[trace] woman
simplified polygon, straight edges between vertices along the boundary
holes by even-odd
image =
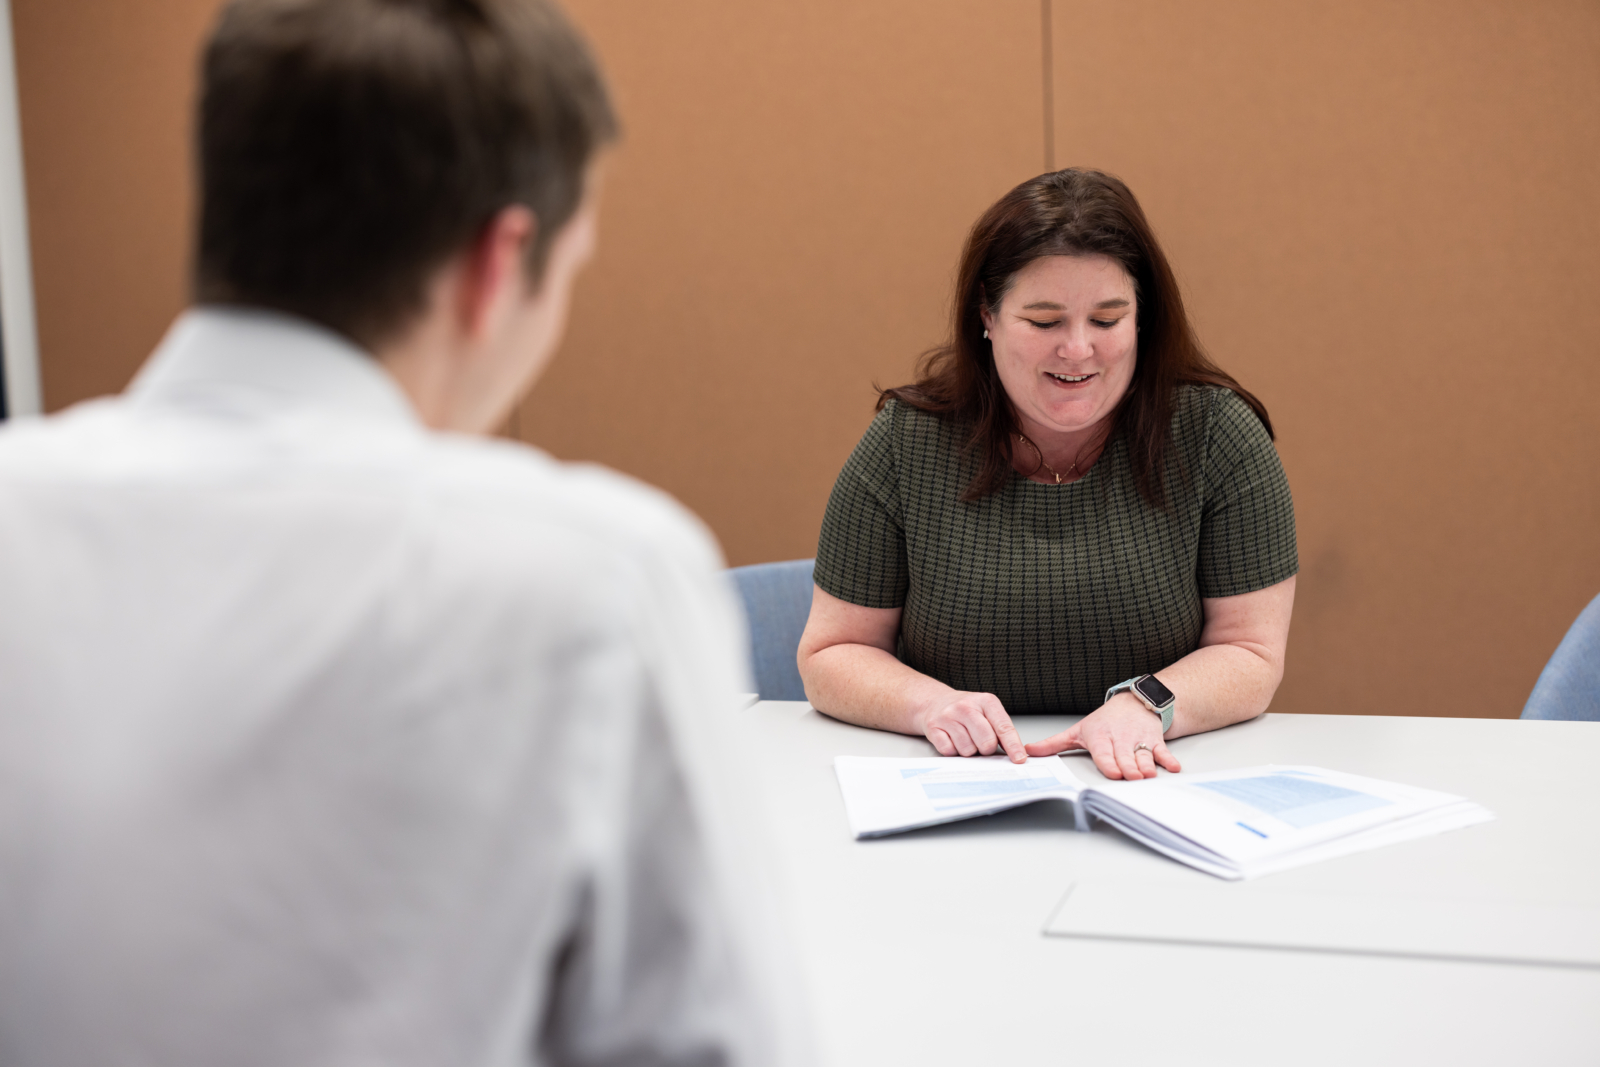
[[[882,392],[878,414],[837,480],[819,543],[813,604],[798,656],[807,695],[819,711],[856,724],[926,736],[943,756],[1006,753],[1015,761],[1084,747],[1107,778],[1138,779],[1181,769],[1164,740],[1241,721],[1265,711],[1281,677],[1298,565],[1292,504],[1264,405],[1205,357],[1187,321],[1175,279],[1134,197],[1121,181],[1095,171],[1065,170],[1025,182],[996,203],[973,227],[959,268],[951,343],[926,357],[917,383]],[[1009,718],[1014,713],[1086,714],[1077,726],[1024,747]]]

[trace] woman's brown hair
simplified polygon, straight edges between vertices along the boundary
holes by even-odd
[[[980,458],[978,470],[961,495],[964,501],[978,500],[1001,489],[1012,476],[1013,441],[1018,430],[1017,417],[999,379],[979,311],[985,306],[996,314],[1017,272],[1037,258],[1055,255],[1105,255],[1122,264],[1135,285],[1139,339],[1136,367],[1128,392],[1113,415],[1112,432],[1125,435],[1138,492],[1153,505],[1163,505],[1167,494],[1162,473],[1170,443],[1176,388],[1183,383],[1221,386],[1234,392],[1251,407],[1271,435],[1273,430],[1264,404],[1208,359],[1187,320],[1176,279],[1135,197],[1121,180],[1095,170],[1068,169],[1035,177],[1011,190],[981,216],[968,237],[960,263],[953,308],[951,341],[923,355],[914,384],[880,391],[879,410],[890,398],[970,427],[966,446]]]

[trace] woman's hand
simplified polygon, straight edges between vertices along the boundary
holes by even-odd
[[[999,700],[991,694],[947,690],[927,707],[914,715],[913,724],[934,746],[941,756],[991,755],[1001,748],[1014,763],[1026,763],[1028,752]]]
[[[850,604],[815,586],[811,613],[797,651],[797,661],[809,702],[821,713],[860,725],[925,736],[942,756],[991,755],[1001,748],[1014,763],[1025,763],[1029,755],[999,699],[991,694],[958,691],[905,665],[895,655],[902,608],[876,609]]]
[[[1028,755],[1046,756],[1073,749],[1087,749],[1100,773],[1109,779],[1139,780],[1156,776],[1157,765],[1173,773],[1181,771],[1180,763],[1168,750],[1162,737],[1160,717],[1154,714],[1132,694],[1124,691],[1067,730],[1041,741],[1025,745]]]

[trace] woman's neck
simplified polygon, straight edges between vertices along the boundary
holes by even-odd
[[[1103,451],[1112,425],[1112,417],[1108,416],[1081,430],[1061,431],[1037,425],[1025,418],[1019,420],[1020,426],[1012,447],[1013,469],[1032,480],[1047,484],[1063,484],[1077,480],[1085,475]]]

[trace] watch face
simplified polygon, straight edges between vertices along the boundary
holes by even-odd
[[[1163,706],[1174,700],[1174,694],[1154,676],[1150,675],[1143,678],[1135,684],[1135,688],[1151,703],[1159,707]]]

